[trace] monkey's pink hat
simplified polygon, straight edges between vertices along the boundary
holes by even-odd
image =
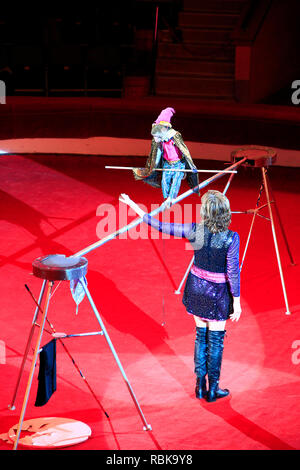
[[[168,127],[172,127],[171,122],[172,115],[175,114],[175,110],[173,109],[174,108],[168,107],[161,111],[161,112],[158,117],[154,123],[155,124],[160,124]]]

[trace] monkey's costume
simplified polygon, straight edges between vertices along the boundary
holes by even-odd
[[[133,170],[135,179],[144,181],[154,187],[162,188],[164,198],[175,199],[179,192],[182,179],[186,176],[189,186],[192,188],[199,186],[198,174],[189,151],[183,140],[182,136],[179,132],[172,128],[170,121],[172,116],[176,111],[172,108],[166,108],[160,114],[155,122],[153,123],[151,133],[153,136],[150,153],[147,160],[144,168],[137,168]],[[182,170],[186,169],[195,170],[195,172],[173,171],[167,171],[168,169],[172,170],[177,169]],[[164,171],[156,171],[157,168],[166,170]],[[199,193],[198,189],[194,191]]]

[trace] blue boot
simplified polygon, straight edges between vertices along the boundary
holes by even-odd
[[[207,328],[196,327],[196,334],[194,354],[195,373],[197,377],[196,384],[195,392],[196,398],[200,399],[206,397],[207,393],[206,381],[207,367]]]
[[[207,395],[207,402],[213,402],[220,398],[225,397],[229,395],[229,390],[225,389],[223,390],[219,388],[219,383],[223,352],[225,331],[216,331],[208,330],[208,350],[207,365],[208,375],[209,389]]]

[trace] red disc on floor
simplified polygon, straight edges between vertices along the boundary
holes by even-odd
[[[73,419],[53,417],[44,417],[28,420],[23,422],[22,428],[18,445],[29,448],[46,449],[65,447],[80,443],[85,441],[91,436],[91,430],[89,426],[82,422]],[[12,426],[8,432],[8,436],[11,441],[14,442],[17,434],[18,424]]]

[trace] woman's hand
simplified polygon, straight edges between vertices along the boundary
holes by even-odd
[[[124,193],[122,193],[119,197],[119,201],[120,201],[130,206],[133,201],[131,200],[129,196]]]
[[[242,310],[241,308],[240,301],[240,297],[234,297],[233,306],[233,312],[230,316],[230,319],[233,321],[238,321],[240,318]]]
[[[135,202],[131,200],[129,196],[123,193],[119,196],[119,201],[124,203],[128,205],[130,207],[141,217],[142,217],[145,215],[145,211],[142,210]]]

